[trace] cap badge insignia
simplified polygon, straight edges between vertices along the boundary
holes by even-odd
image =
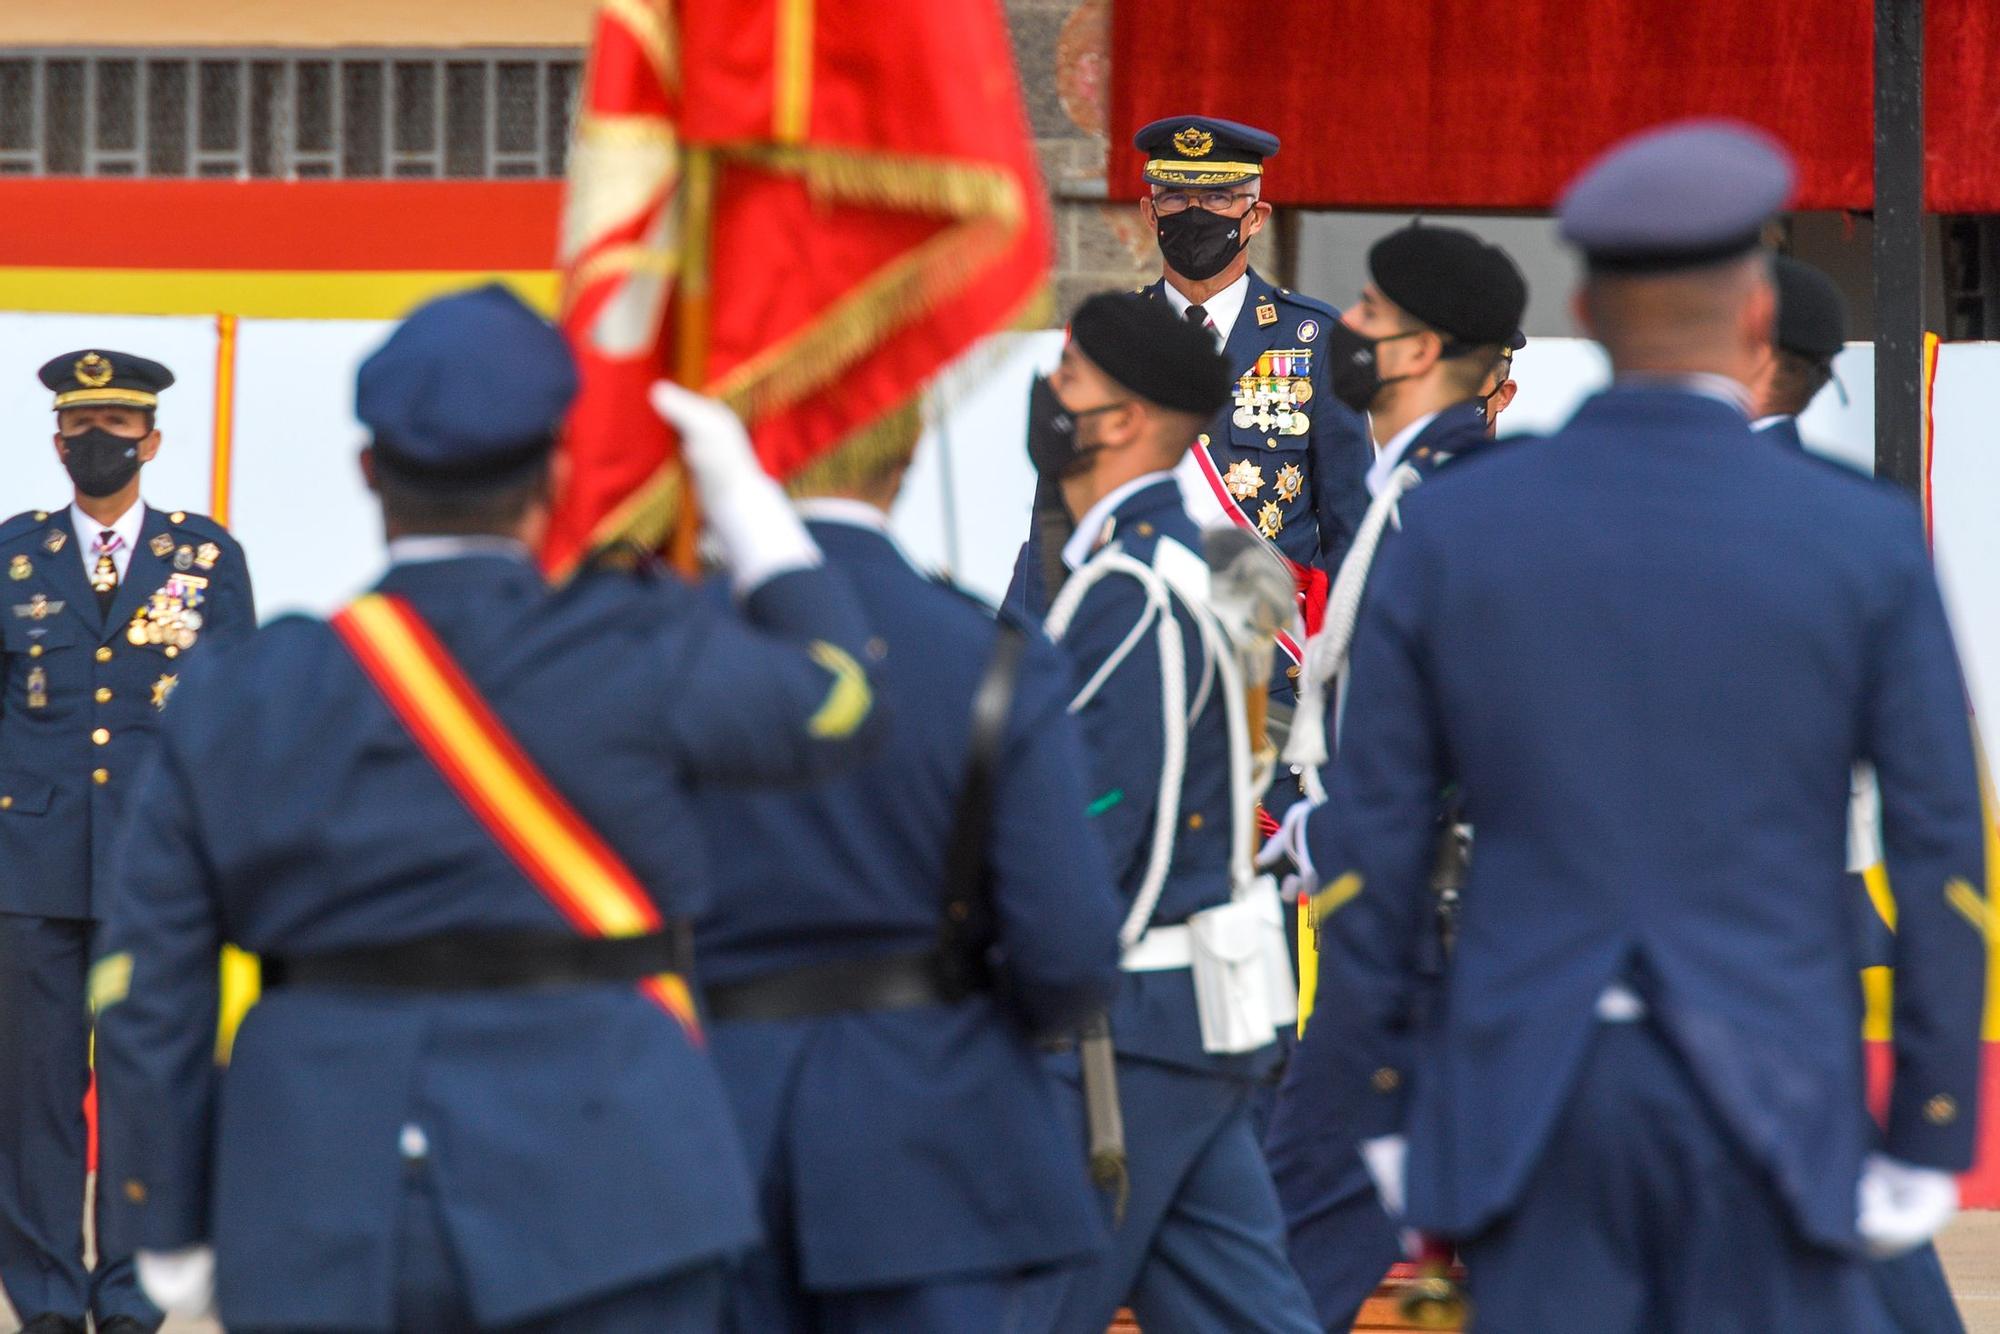
[[[1188,126],[1175,134],[1173,141],[1174,147],[1186,157],[1197,158],[1205,156],[1212,150],[1214,143],[1213,135],[1195,126]]]
[[[1296,464],[1286,464],[1279,471],[1276,478],[1276,488],[1278,497],[1282,501],[1290,502],[1298,498],[1303,490],[1303,475],[1300,466]]]
[[[1275,324],[1278,319],[1278,314],[1274,304],[1266,301],[1260,303],[1255,309],[1255,316],[1258,327],[1262,328]]]
[[[1267,502],[1260,510],[1257,517],[1257,530],[1268,539],[1275,539],[1285,526],[1280,506],[1274,502]]]
[[[195,563],[201,568],[205,570],[213,568],[219,559],[221,553],[218,544],[210,542],[201,545],[195,552]]]
[[[32,573],[32,563],[26,555],[15,555],[10,562],[9,572],[10,578],[16,581],[21,581],[30,577]]]
[[[66,543],[66,533],[60,529],[52,529],[45,537],[42,545],[47,553],[54,554],[60,552]]]
[[[170,535],[162,533],[155,536],[149,544],[150,551],[155,557],[164,559],[173,550],[174,544],[173,539]]]
[[[78,383],[87,388],[100,388],[110,383],[114,376],[114,370],[110,362],[99,353],[89,352],[74,364],[73,371]]]
[[[1300,342],[1308,343],[1315,340],[1320,331],[1320,327],[1316,320],[1310,318],[1300,322],[1297,331],[1297,337]]]
[[[1240,459],[1231,464],[1224,478],[1225,489],[1238,500],[1251,499],[1259,493],[1264,483],[1261,467],[1246,459]]]

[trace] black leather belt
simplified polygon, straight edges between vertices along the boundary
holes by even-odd
[[[462,932],[324,953],[262,956],[262,987],[311,986],[429,992],[536,989],[599,983],[635,982],[662,973],[688,973],[692,957],[692,932],[687,922],[676,920],[654,933],[616,938],[593,938],[540,930]]]
[[[934,949],[920,953],[860,959],[841,959],[789,969],[739,981],[708,985],[704,990],[705,1012],[712,1022],[793,1020],[845,1013],[898,1010],[953,1003],[965,994],[946,986],[940,955]]]

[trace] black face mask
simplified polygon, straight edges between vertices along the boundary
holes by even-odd
[[[1242,234],[1244,218],[1232,218],[1197,207],[1190,207],[1179,213],[1157,216],[1157,235],[1161,252],[1168,265],[1177,273],[1191,280],[1204,281],[1222,272],[1248,243]]]
[[[138,452],[142,439],[115,435],[99,427],[92,427],[76,435],[63,437],[64,465],[80,494],[94,499],[115,495],[136,475],[140,467]]]
[[[1383,378],[1378,370],[1377,349],[1381,343],[1417,336],[1420,331],[1409,331],[1372,340],[1339,321],[1333,321],[1326,327],[1331,389],[1336,398],[1356,412],[1369,411],[1383,387],[1409,377],[1402,376]]]
[[[1028,412],[1027,451],[1032,464],[1040,476],[1054,481],[1081,471],[1100,446],[1079,446],[1075,425],[1081,418],[1120,407],[1124,403],[1114,403],[1074,412],[1065,407],[1045,377],[1037,377],[1031,387]]]

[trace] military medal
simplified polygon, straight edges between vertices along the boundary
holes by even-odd
[[[177,674],[162,674],[151,688],[151,701],[156,710],[163,710],[177,683]]]
[[[27,707],[35,709],[46,708],[48,704],[47,685],[47,675],[43,666],[37,665],[30,670],[25,683]]]
[[[26,555],[16,555],[11,560],[9,570],[10,578],[16,581],[26,580],[32,573],[32,563]]]
[[[148,546],[155,557],[164,559],[174,549],[174,540],[170,535],[162,533],[152,538]]]
[[[1280,500],[1288,502],[1298,498],[1303,489],[1303,476],[1301,468],[1296,464],[1286,464],[1281,467],[1276,478],[1276,491]]]
[[[1257,520],[1258,531],[1268,539],[1275,539],[1284,527],[1283,517],[1279,506],[1274,502],[1268,502],[1260,509]]]
[[[1320,330],[1318,322],[1312,319],[1305,319],[1299,324],[1296,334],[1299,341],[1303,343],[1309,343],[1315,340]]]
[[[219,548],[215,543],[209,542],[201,545],[195,552],[195,564],[204,570],[212,569],[219,559],[221,553]]]
[[[176,570],[184,572],[191,569],[194,564],[194,554],[191,547],[183,545],[176,550],[173,557],[173,565]]]
[[[1260,467],[1245,459],[1240,459],[1230,465],[1224,479],[1225,487],[1232,496],[1239,500],[1251,499],[1259,493],[1264,482]]]
[[[150,596],[145,606],[135,613],[126,631],[127,641],[136,646],[151,645],[166,647],[171,653],[192,648],[203,623],[203,614],[194,610],[205,601],[206,577],[175,572]]]

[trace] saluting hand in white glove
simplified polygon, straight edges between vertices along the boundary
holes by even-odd
[[[822,557],[779,486],[757,459],[747,431],[731,407],[670,382],[658,381],[649,392],[652,406],[680,435],[682,455],[699,494],[705,524],[719,546],[736,592],[743,595],[778,574],[818,565]]]

